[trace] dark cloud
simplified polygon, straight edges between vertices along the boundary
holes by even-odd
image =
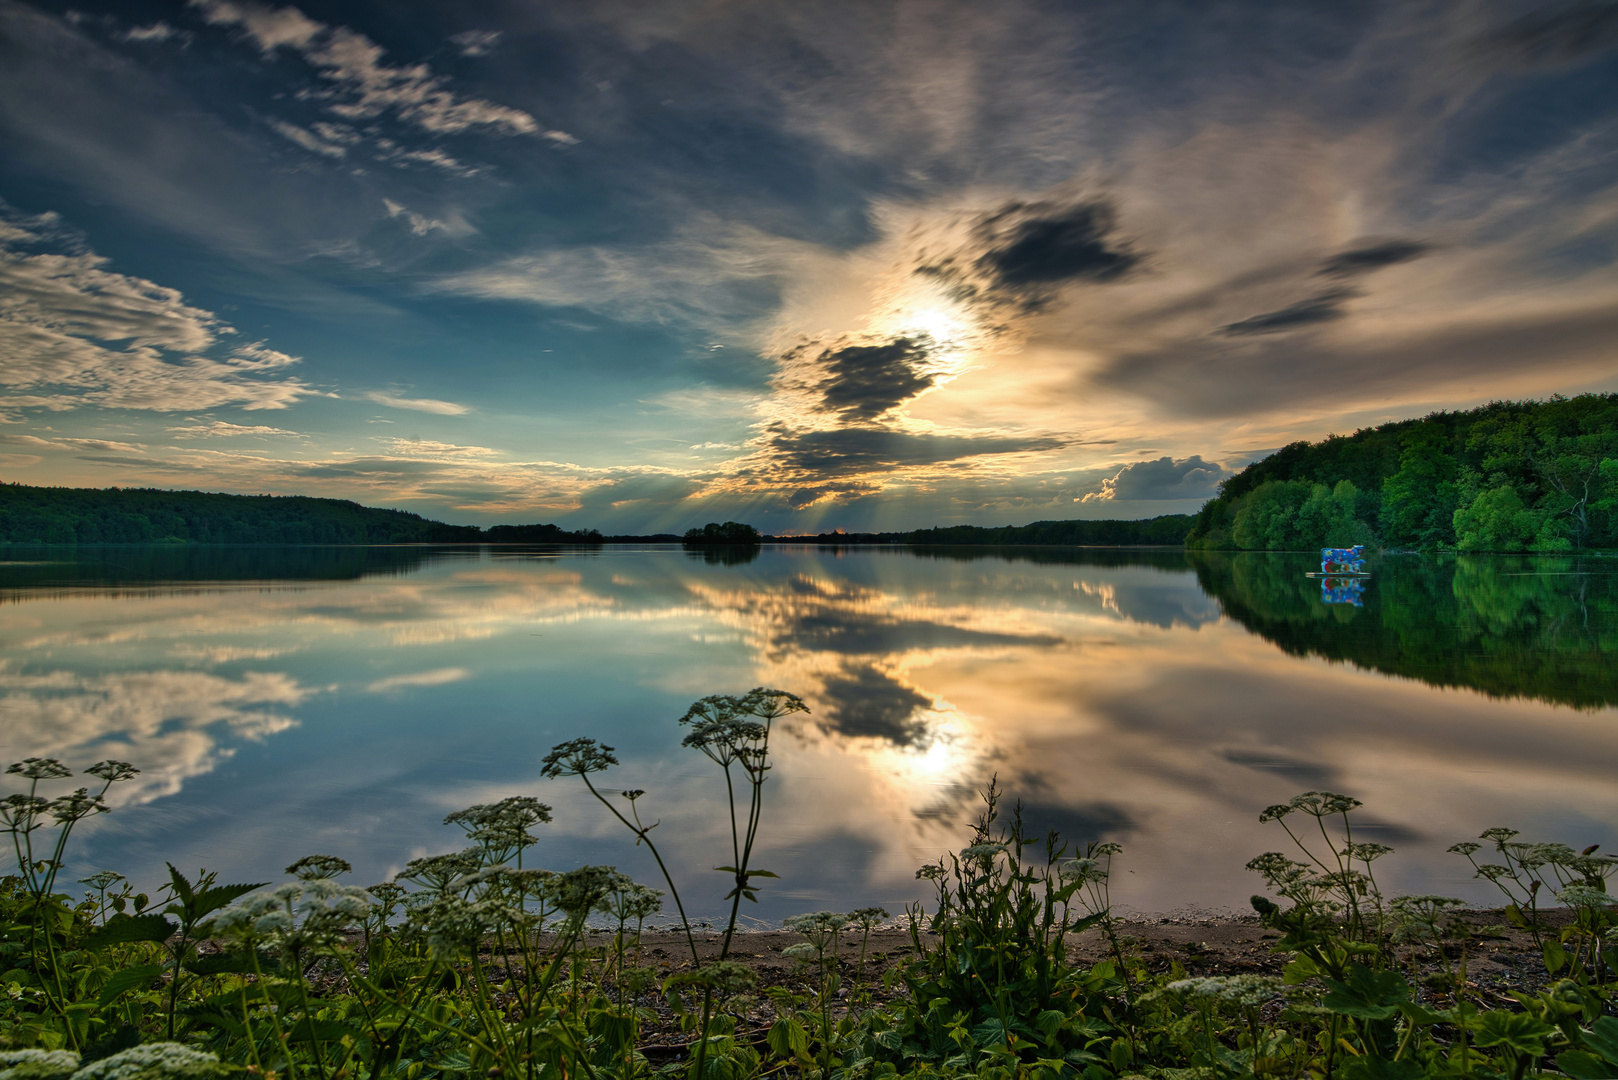
[[[1217,484],[1231,473],[1218,463],[1204,461],[1198,454],[1185,459],[1175,460],[1168,456],[1125,466],[1116,475],[1102,483],[1101,497],[1119,500],[1147,500],[1208,498],[1216,494]]]
[[[1302,327],[1338,320],[1346,315],[1343,305],[1345,301],[1361,294],[1351,289],[1335,289],[1277,310],[1254,316],[1221,327],[1219,333],[1229,336],[1246,336],[1279,333]]]
[[[1485,35],[1478,43],[1484,51],[1507,54],[1521,62],[1533,65],[1567,63],[1606,49],[1618,44],[1618,4],[1609,0],[1552,7],[1525,15]]]
[[[789,619],[777,633],[776,640],[792,650],[841,654],[847,656],[884,656],[916,650],[947,648],[994,648],[1012,645],[1026,647],[1052,647],[1062,643],[1062,639],[1051,635],[994,633],[921,620],[903,620],[874,617],[851,611],[820,611]]]
[[[930,698],[898,682],[883,672],[867,667],[856,672],[827,679],[819,696],[823,709],[819,726],[824,730],[846,736],[878,738],[900,746],[914,745],[925,738],[925,723],[915,718],[916,712],[933,704]]]
[[[199,466],[182,462],[165,461],[157,459],[110,455],[79,455],[78,460],[99,464],[126,466],[149,470],[182,473],[193,473],[203,471]]]
[[[1388,266],[1418,258],[1430,250],[1430,245],[1418,241],[1394,240],[1344,251],[1327,259],[1316,276],[1350,277],[1374,271]]]
[[[975,262],[996,286],[1010,291],[1072,280],[1114,281],[1134,270],[1140,258],[1112,236],[1116,216],[1108,204],[1097,202],[1065,207],[1044,203],[1027,204],[1013,203],[982,222],[976,231],[989,247]]]
[[[870,421],[933,385],[935,376],[919,370],[929,354],[922,344],[910,338],[899,338],[880,345],[853,345],[823,351],[817,359],[828,375],[822,386],[822,410],[837,413],[850,420]]]
[[[1233,749],[1225,752],[1224,756],[1227,761],[1253,769],[1275,774],[1288,780],[1300,788],[1320,790],[1337,790],[1341,784],[1341,770],[1328,765],[1298,760],[1280,753]]]
[[[1138,270],[1143,259],[1125,240],[1116,236],[1116,214],[1109,202],[1097,200],[1073,204],[1013,202],[982,218],[972,229],[972,249],[917,267],[916,272],[946,280],[964,297],[1017,306],[1028,312],[1049,304],[1059,286],[1073,282],[1105,283],[1123,279]]]
[[[1563,366],[1568,371],[1610,372],[1612,342],[1618,339],[1618,308],[1593,307],[1584,311],[1498,320],[1491,323],[1445,326],[1398,340],[1351,343],[1306,336],[1204,336],[1118,356],[1094,378],[1103,385],[1149,396],[1172,414],[1201,417],[1246,415],[1260,409],[1293,407],[1338,399],[1349,384],[1360,401],[1379,394],[1417,395],[1442,386],[1478,387],[1481,397],[1500,376],[1522,377],[1526,363]]]
[[[778,434],[768,443],[782,464],[795,471],[831,475],[858,473],[886,467],[935,464],[984,455],[1059,449],[1063,440],[1046,437],[1023,438],[955,436],[913,434],[876,428],[845,428],[830,430]]]

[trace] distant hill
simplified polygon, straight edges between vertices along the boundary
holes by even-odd
[[[0,543],[144,543],[265,544],[377,544],[423,542],[453,543],[485,540],[553,543],[600,542],[599,534],[569,532],[550,525],[494,527],[490,532],[510,531],[493,538],[476,526],[449,525],[406,511],[365,507],[351,501],[298,496],[240,495],[149,489],[82,489],[0,484]]]
[[[1296,442],[1223,482],[1219,496],[1202,507],[1186,543],[1200,549],[1296,550],[1370,542],[1398,548],[1550,553],[1618,545],[1618,394],[1593,394],[1542,401],[1498,402],[1465,412],[1442,412],[1314,442]]]
[[[1005,545],[1180,546],[1195,519],[1185,515],[1171,515],[1140,521],[1050,521],[1007,527],[952,526],[903,532],[822,535],[815,537],[760,537],[751,527],[734,523],[706,527],[715,538],[698,528],[683,536],[672,534],[602,536],[597,530],[570,531],[553,524],[474,526],[445,524],[407,511],[366,507],[352,501],[300,496],[240,495],[140,488],[77,489],[0,483],[0,543],[49,544],[84,543],[313,544],[484,543],[568,544],[702,542],[725,543],[718,535],[730,526],[757,539],[804,543],[876,543],[934,547]]]

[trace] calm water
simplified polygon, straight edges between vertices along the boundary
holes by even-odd
[[[1135,910],[1241,907],[1258,884],[1242,864],[1285,839],[1256,818],[1263,806],[1318,787],[1359,796],[1373,837],[1399,849],[1380,866],[1400,889],[1488,899],[1447,845],[1504,823],[1534,838],[1618,845],[1618,559],[1392,557],[1376,562],[1362,593],[1324,596],[1307,557],[1031,549],[924,554],[878,549],[767,548],[750,562],[707,561],[670,548],[561,551],[459,548],[142,549],[9,549],[0,568],[0,753],[56,756],[80,767],[105,756],[131,760],[145,770],[117,810],[86,830],[76,870],[116,869],[149,884],[164,861],[219,870],[225,880],[274,880],[293,859],[316,851],[350,858],[360,884],[382,880],[410,858],[460,846],[443,816],[468,804],[533,793],[556,808],[533,862],[554,867],[606,861],[655,884],[655,869],[573,781],[539,779],[539,760],[554,743],[585,734],[616,746],[623,766],[602,778],[608,788],[638,788],[700,911],[719,909],[723,783],[704,757],[680,748],[676,719],[694,698],[765,684],[801,694],[814,710],[779,735],[759,866],[778,872],[755,916],[880,903],[892,910],[923,895],[913,870],[961,841],[979,786],[996,774],[1036,827],[1124,843],[1114,897]]]

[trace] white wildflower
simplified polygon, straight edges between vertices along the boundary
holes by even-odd
[[[174,1042],[158,1042],[135,1047],[94,1062],[72,1074],[72,1080],[203,1080],[222,1076],[229,1070],[213,1054],[199,1051]]]
[[[1170,983],[1165,989],[1189,999],[1201,999],[1242,1007],[1256,1007],[1273,999],[1281,992],[1282,982],[1278,978],[1249,974],[1190,978]]]
[[[22,1050],[0,1051],[0,1080],[60,1080],[69,1076],[79,1068],[79,1055],[65,1050],[50,1051],[35,1049]]]
[[[1572,884],[1557,893],[1557,899],[1567,907],[1578,908],[1593,908],[1608,907],[1618,903],[1613,896],[1604,891],[1585,884]]]

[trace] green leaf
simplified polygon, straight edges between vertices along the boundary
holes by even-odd
[[[1618,1077],[1618,1070],[1595,1055],[1579,1050],[1567,1050],[1556,1056],[1556,1062],[1562,1072],[1578,1080],[1613,1080]]]
[[[184,964],[185,970],[197,975],[244,974],[252,973],[254,969],[251,955],[240,951],[229,951],[196,958]],[[275,972],[278,968],[277,961],[267,956],[261,956],[259,968],[264,972]]]
[[[267,885],[269,883],[247,883],[213,887],[195,895],[191,905],[192,919],[199,919],[216,910],[225,906],[237,898]]]
[[[1556,1030],[1542,1020],[1523,1013],[1513,1013],[1502,1010],[1492,1010],[1481,1015],[1473,1026],[1476,1033],[1475,1042],[1480,1048],[1503,1047],[1519,1053],[1537,1057],[1545,1053],[1545,1039]]]
[[[1412,1024],[1420,1027],[1452,1022],[1451,1018],[1447,1013],[1430,1010],[1418,1004],[1407,1001],[1399,1004],[1398,1009]]]
[[[288,1033],[289,1040],[303,1042],[340,1041],[343,1037],[356,1033],[349,1024],[334,1020],[313,1019],[305,1016],[295,1024]]]
[[[1378,1057],[1357,1057],[1343,1064],[1337,1074],[1345,1080],[1420,1080],[1426,1075],[1419,1065],[1409,1060],[1393,1061]]]
[[[1585,1045],[1596,1052],[1610,1064],[1618,1066],[1618,1018],[1603,1016],[1595,1021],[1589,1029],[1582,1032]]]
[[[806,1059],[809,1042],[808,1031],[796,1020],[788,1017],[784,1017],[776,1020],[767,1035],[767,1041],[770,1048],[777,1056]],[[892,1050],[897,1050],[897,1046],[890,1046],[881,1036],[890,1034],[897,1042],[897,1036],[891,1032],[884,1032],[875,1036],[878,1042]]]
[[[1385,971],[1377,972],[1358,964],[1350,964],[1345,981],[1323,979],[1330,991],[1321,998],[1320,1005],[1334,1012],[1362,1019],[1381,1020],[1390,1018],[1399,1011],[1399,1005],[1409,999],[1409,986],[1399,972]]]
[[[164,942],[179,930],[179,926],[160,915],[154,913],[135,916],[116,914],[105,924],[86,939],[83,944],[85,948],[98,949],[110,945],[137,942]]]
[[[182,905],[189,907],[194,898],[194,890],[192,884],[176,869],[172,863],[166,863],[171,876],[171,880],[175,894],[181,901]]]
[[[1544,962],[1548,973],[1554,974],[1566,965],[1569,959],[1567,953],[1560,943],[1554,940],[1548,940],[1544,942],[1543,951]]]
[[[129,990],[145,987],[159,978],[164,970],[163,966],[158,964],[148,964],[123,969],[113,974],[103,987],[98,998],[98,1006],[104,1008]]]
[[[760,877],[778,879],[779,875],[773,872],[765,870],[748,870],[748,877]]]

